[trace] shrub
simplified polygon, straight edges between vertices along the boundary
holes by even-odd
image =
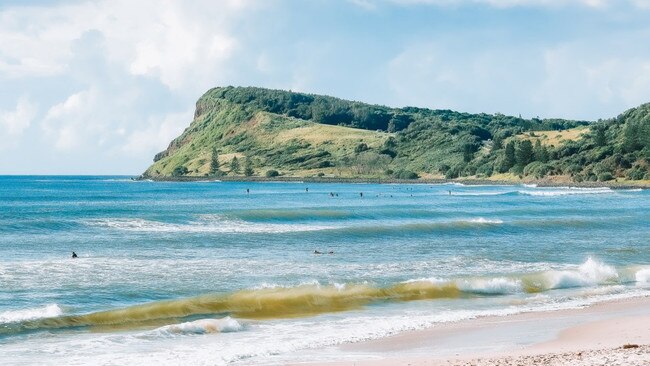
[[[418,179],[419,177],[417,173],[411,171],[405,170],[401,170],[395,173],[395,178],[400,179]]]
[[[532,176],[536,178],[541,178],[547,175],[551,168],[548,164],[546,164],[539,162],[532,162],[525,167],[523,171],[524,175],[528,176]]]
[[[267,170],[265,174],[265,176],[269,178],[274,177],[275,177],[279,176],[279,172],[277,170],[273,170],[273,169],[271,170]]]
[[[366,143],[359,143],[355,148],[354,150],[357,154],[367,150],[369,149]]]
[[[185,175],[189,172],[187,167],[183,166],[176,166],[172,172],[172,176],[177,177],[179,177]]]
[[[598,175],[598,181],[608,181],[613,179],[613,177],[611,173],[609,172],[603,172],[599,174]]]

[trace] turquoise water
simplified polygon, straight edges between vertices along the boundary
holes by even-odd
[[[650,191],[517,186],[409,185],[198,182],[189,183],[135,182],[125,177],[0,177],[0,346],[5,364],[124,364],[137,362],[177,365],[179,358],[193,364],[276,363],[301,350],[382,337],[399,332],[484,315],[506,315],[528,311],[584,306],[595,302],[650,294]],[[73,250],[79,257],[69,258]]]

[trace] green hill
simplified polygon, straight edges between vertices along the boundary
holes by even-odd
[[[395,178],[399,179],[472,177],[487,179],[509,179],[569,181],[647,180],[650,155],[650,103],[630,110],[613,119],[595,122],[554,119],[527,119],[499,114],[473,114],[444,110],[433,110],[413,107],[395,108],[344,100],[331,97],[249,87],[225,87],[211,89],[198,100],[194,119],[186,130],[169,144],[168,148],[155,156],[153,163],[142,176],[147,178],[245,176],[335,177],[346,178]]]

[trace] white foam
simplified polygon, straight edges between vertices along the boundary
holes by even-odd
[[[557,196],[574,195],[597,194],[605,194],[614,193],[614,190],[607,187],[593,188],[571,187],[559,187],[549,190],[545,189],[533,190],[521,190],[517,192],[525,195],[536,196]]]
[[[644,268],[639,270],[638,270],[635,275],[636,282],[639,283],[650,283],[650,268]]]
[[[516,293],[522,291],[522,285],[520,280],[503,277],[496,277],[498,278],[482,279],[460,280],[456,282],[458,287],[462,291],[480,294],[495,294],[493,295]]]
[[[478,218],[476,218],[468,220],[466,222],[482,224],[502,224],[503,222],[502,220],[498,219],[488,219],[480,217]]]
[[[267,289],[286,288],[293,288],[303,286],[310,286],[319,287],[321,286],[320,282],[314,279],[314,280],[303,281],[296,285],[294,284],[286,284],[266,283],[266,282],[256,286],[252,287],[253,290]]]
[[[575,270],[550,271],[545,273],[544,276],[547,281],[547,285],[549,289],[555,289],[577,287],[591,286],[609,283],[618,279],[619,275],[615,268],[589,257],[586,261]]]
[[[429,282],[436,285],[439,285],[448,283],[449,281],[444,279],[433,277],[430,277],[426,278],[421,278],[411,279],[401,282],[404,283],[410,283],[425,282]]]
[[[508,191],[502,192],[504,191],[501,191],[497,192],[452,192],[452,195],[461,196],[494,196],[503,195],[514,192],[512,191]]]
[[[215,333],[220,333],[241,331],[243,327],[238,321],[230,317],[225,317],[218,319],[202,319],[194,321],[164,326],[156,329],[150,333],[157,335],[166,335],[164,336],[175,335],[202,334]]]
[[[57,317],[63,314],[63,310],[56,304],[52,304],[37,308],[5,311],[0,313],[0,323],[8,323],[45,318]]]

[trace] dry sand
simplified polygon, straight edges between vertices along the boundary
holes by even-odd
[[[346,362],[308,362],[309,365],[399,366],[490,365],[650,365],[650,297],[644,297],[597,304],[587,308],[528,313],[502,317],[488,317],[446,324],[429,329],[404,333],[382,339],[339,346],[336,351],[346,354]]]

